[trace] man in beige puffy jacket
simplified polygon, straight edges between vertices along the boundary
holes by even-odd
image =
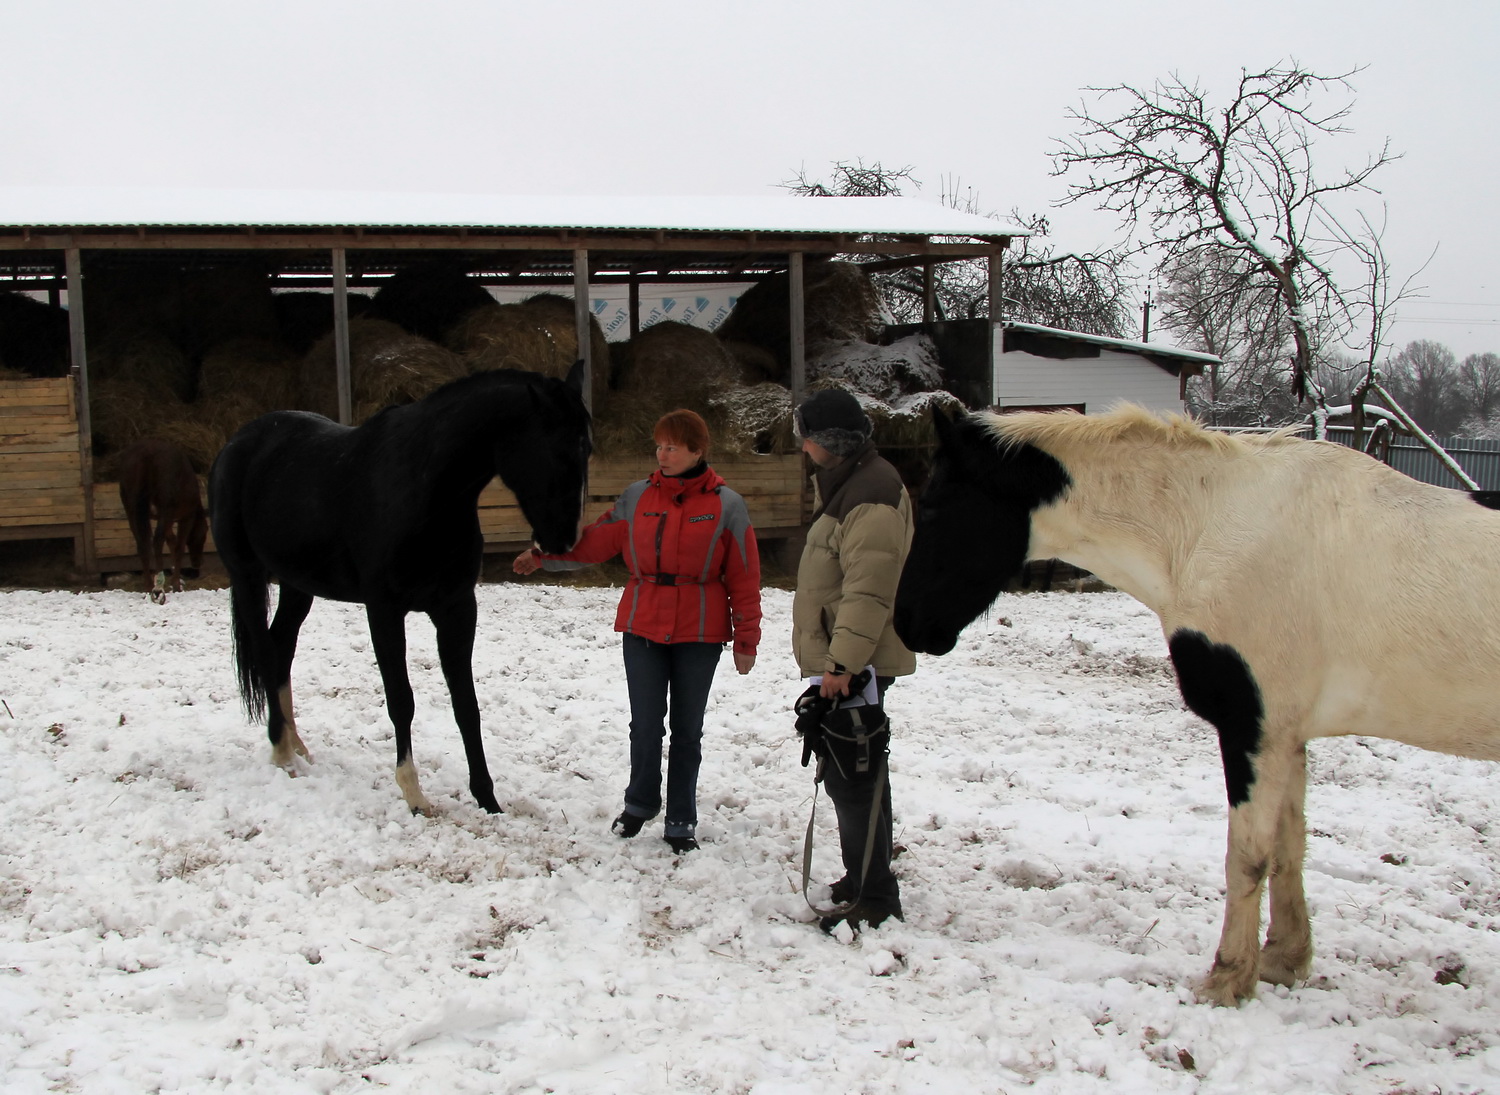
[[[794,418],[803,449],[815,463],[815,511],[800,561],[793,605],[793,648],[803,676],[821,676],[820,694],[827,699],[848,697],[851,677],[867,667],[873,668],[881,703],[895,677],[915,672],[915,656],[896,636],[891,618],[897,586],[913,535],[911,502],[898,473],[874,448],[871,422],[854,396],[836,388],[813,393],[799,407]],[[852,764],[824,763],[823,780],[837,812],[845,876],[832,886],[834,901],[852,906],[819,922],[825,932],[846,920],[855,929],[879,924],[889,917],[902,918],[899,884],[890,867],[893,828],[889,781],[885,761],[887,734],[876,741],[877,756],[860,758],[860,772]],[[861,870],[868,848],[869,869]]]

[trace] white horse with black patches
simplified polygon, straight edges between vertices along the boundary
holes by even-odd
[[[1230,808],[1226,872],[1227,904],[1222,936],[1201,997],[1225,1005],[1253,995],[1258,979],[1288,986],[1310,971],[1312,946],[1303,882],[1306,742],[1317,737],[1364,733],[1461,756],[1500,760],[1500,712],[1494,681],[1500,661],[1500,515],[1495,494],[1472,494],[1420,484],[1349,448],[1277,434],[1249,437],[1212,433],[1183,418],[1126,407],[1098,416],[1056,413],[936,415],[940,443],[931,480],[918,501],[915,540],[897,593],[896,631],[912,650],[943,655],[1029,559],[1061,558],[1137,598],[1159,615],[1186,705],[1218,730]],[[1263,950],[1260,938],[1261,893],[1270,879],[1270,921]]]

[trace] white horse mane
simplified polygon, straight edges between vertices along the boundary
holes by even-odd
[[[1154,412],[1135,404],[1124,403],[1103,414],[1084,415],[1071,411],[1039,411],[1008,414],[981,413],[991,434],[1002,444],[1030,443],[1044,450],[1072,444],[1095,445],[1127,441],[1147,442],[1163,448],[1209,450],[1229,454],[1280,446],[1298,440],[1294,435],[1298,427],[1289,427],[1266,434],[1229,434],[1210,430],[1188,416],[1166,412]]]

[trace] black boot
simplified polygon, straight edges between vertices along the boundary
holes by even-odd
[[[620,814],[611,825],[611,831],[623,838],[631,838],[638,834],[648,819],[637,815],[632,814],[627,811]]]

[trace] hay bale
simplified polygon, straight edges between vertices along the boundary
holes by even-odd
[[[0,382],[7,381],[18,381],[32,379],[32,374],[18,369],[14,369],[7,366],[0,362]]]
[[[159,436],[163,424],[181,421],[189,417],[188,405],[171,393],[150,382],[131,376],[112,376],[91,380],[89,388],[90,415],[95,458],[111,456],[146,438]]]
[[[873,341],[886,319],[879,294],[866,273],[853,263],[834,261],[807,262],[803,274],[805,342],[809,347],[824,341]],[[789,274],[775,274],[761,281],[741,296],[716,333],[724,342],[743,342],[769,351],[776,363],[777,373],[766,378],[786,384],[790,366],[790,343]]]
[[[807,363],[809,381],[827,380],[888,402],[903,396],[942,388],[942,376],[935,343],[924,333],[916,333],[884,346],[862,341],[832,341],[819,344],[810,352]]]
[[[71,362],[68,316],[66,310],[16,292],[0,291],[0,364],[27,377],[59,377],[67,375]]]
[[[737,364],[712,333],[670,320],[647,328],[628,343],[615,344],[616,387],[602,403],[596,403],[594,432],[596,448],[608,454],[635,453],[650,442],[651,427],[661,415],[678,408],[692,409],[704,417],[714,437],[716,450],[735,441],[723,406],[714,399],[732,387],[739,371]]]
[[[332,292],[312,291],[294,291],[273,294],[273,308],[276,320],[278,338],[294,354],[299,357],[307,353],[318,339],[332,331],[334,326],[333,296]],[[372,297],[351,291],[346,296],[346,306],[351,319],[368,314],[372,304]]]
[[[538,294],[514,305],[493,303],[473,310],[448,332],[444,344],[462,356],[470,372],[515,368],[563,378],[579,358],[573,300],[553,294]],[[596,408],[612,385],[611,349],[596,319],[591,314],[592,394]]]
[[[120,380],[138,386],[153,399],[187,402],[194,394],[196,379],[192,363],[175,341],[159,331],[144,329],[89,345],[88,366],[91,380]]]
[[[437,259],[416,263],[402,268],[386,281],[374,295],[367,317],[396,323],[409,333],[436,342],[441,342],[448,331],[468,313],[476,308],[494,303],[494,299],[484,287],[469,276],[464,266],[451,260]]]
[[[779,364],[774,354],[763,347],[744,342],[721,339],[721,343],[738,364],[740,383],[749,386],[760,384],[766,382],[774,382],[786,372]]]
[[[714,447],[720,451],[766,453],[794,452],[798,446],[794,435],[790,390],[771,381],[755,385],[730,387],[711,398],[711,405],[723,416],[722,436],[715,435]]]
[[[259,338],[235,338],[216,345],[204,357],[200,367],[197,394],[198,404],[231,396],[242,397],[260,407],[262,412],[295,406],[298,395],[298,359],[281,341]]]
[[[199,357],[215,344],[239,336],[273,338],[276,334],[276,319],[267,266],[258,256],[189,268],[149,265],[123,256],[93,254],[86,258],[84,269],[84,311],[90,344],[149,334],[169,340],[191,358]]]
[[[350,375],[354,425],[364,421],[383,408],[415,401],[466,373],[462,360],[454,353],[426,339],[411,335],[394,322],[364,317],[350,322]],[[300,406],[337,420],[338,414],[336,351],[332,334],[320,339],[302,360]]]

